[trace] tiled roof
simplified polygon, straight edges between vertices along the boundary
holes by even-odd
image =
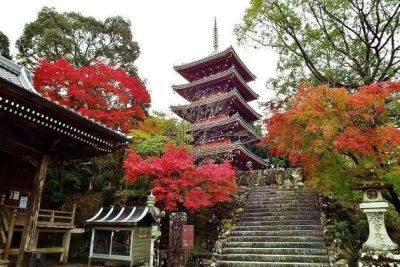
[[[238,101],[252,113],[256,118],[260,119],[261,115],[257,113],[254,109],[250,107],[248,103],[247,103],[236,89],[226,93],[219,94],[215,96],[210,96],[210,97],[198,100],[186,105],[180,105],[172,106],[170,107],[172,111],[176,113],[177,110],[185,110],[205,105],[212,103],[216,103],[222,101],[232,98],[232,97],[238,99]]]
[[[90,219],[86,221],[86,224],[93,224],[102,225],[107,226],[105,225],[121,224],[134,225],[142,221],[148,213],[152,218],[149,208],[145,206],[136,206],[134,207],[130,206],[116,207],[110,206],[112,207],[101,207],[95,216]],[[152,221],[155,221],[154,217]]]
[[[212,148],[208,148],[204,150],[200,149],[194,152],[195,157],[199,158],[200,157],[205,157],[209,155],[213,155],[217,154],[226,153],[237,150],[239,150],[244,154],[255,161],[261,165],[266,166],[268,165],[268,163],[247,149],[243,144],[239,143],[235,143],[233,144],[227,145],[219,147]]]
[[[175,70],[180,73],[182,71],[199,66],[206,63],[214,61],[216,59],[222,58],[227,56],[231,54],[236,60],[237,61],[248,76],[248,78],[244,80],[249,81],[254,80],[256,77],[247,67],[242,61],[239,57],[235,51],[232,46],[230,48],[229,46],[226,50],[216,53],[214,53],[204,58],[188,63],[179,65],[174,67]]]
[[[31,73],[26,70],[26,69],[7,59],[1,56],[0,57],[0,77],[14,84],[27,90],[32,92],[37,93],[31,83],[31,77],[32,77]]]
[[[192,88],[205,85],[207,84],[211,84],[220,80],[228,79],[232,77],[236,78],[237,80],[248,92],[247,96],[243,96],[249,101],[259,98],[257,97],[259,97],[248,85],[238,73],[236,69],[234,68],[230,68],[225,71],[212,75],[206,77],[189,83],[178,85],[172,85],[173,89],[179,93],[180,93],[180,90]]]
[[[191,132],[193,132],[201,130],[208,129],[222,125],[230,124],[235,122],[240,123],[244,129],[245,129],[252,134],[253,134],[256,139],[260,140],[262,137],[257,134],[242,118],[239,114],[234,115],[228,118],[223,118],[218,120],[212,121],[209,123],[204,123],[196,125],[196,124],[191,125],[188,130]]]

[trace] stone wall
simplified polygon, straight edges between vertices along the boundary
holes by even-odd
[[[289,168],[285,169],[272,169],[249,171],[237,171],[237,182],[239,185],[252,187],[253,186],[274,185],[278,185],[282,187],[294,187],[303,186],[303,172],[301,168]]]

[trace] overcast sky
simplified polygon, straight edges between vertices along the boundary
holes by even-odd
[[[277,56],[273,51],[268,49],[256,50],[250,46],[246,47],[239,47],[233,33],[234,25],[240,23],[245,10],[249,6],[250,0],[135,0],[28,0],[14,0],[10,1],[3,1],[1,5],[0,28],[10,39],[13,53],[15,54],[15,41],[21,35],[25,24],[35,19],[39,10],[44,6],[55,7],[59,12],[68,11],[76,11],[86,15],[101,19],[111,16],[120,15],[130,20],[135,40],[139,43],[141,51],[140,56],[136,63],[139,71],[139,75],[147,80],[147,87],[151,93],[152,101],[152,110],[159,110],[169,113],[169,106],[173,104],[185,104],[185,100],[173,92],[171,85],[185,83],[184,79],[173,70],[173,66],[199,59],[210,54],[212,50],[212,33],[214,17],[217,17],[219,32],[219,49],[223,50],[227,47],[232,45],[249,69],[257,76],[257,80],[249,84],[260,96],[259,101],[264,101],[272,97],[273,92],[266,90],[265,85],[267,79],[275,75],[276,62]],[[250,104],[259,111],[257,100]]]

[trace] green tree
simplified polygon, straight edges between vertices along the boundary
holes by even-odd
[[[8,59],[11,59],[10,51],[9,49],[10,43],[8,38],[4,33],[0,31],[0,55]]]
[[[94,59],[104,63],[112,62],[123,68],[131,75],[138,76],[134,62],[139,55],[139,47],[137,42],[133,40],[133,36],[131,30],[131,23],[120,16],[109,17],[102,21],[97,20],[92,17],[87,17],[75,12],[69,12],[59,13],[53,8],[45,7],[39,12],[36,20],[25,25],[22,36],[17,41],[18,54],[17,57],[23,65],[32,68],[42,59],[53,61],[60,58],[65,58],[74,65],[78,67],[90,65]]]
[[[235,30],[239,42],[243,43],[248,42],[254,44],[258,47],[271,47],[276,49],[279,55],[276,78],[271,79],[268,86],[282,94],[290,94],[297,90],[299,82],[307,82],[314,85],[325,84],[332,86],[353,89],[361,85],[390,80],[399,79],[400,61],[400,2],[396,0],[251,0],[251,6],[247,9],[242,22]]]
[[[153,116],[148,117],[145,121],[139,124],[137,129],[136,129],[131,132],[132,140],[132,149],[142,157],[156,156],[160,156],[164,154],[167,144],[170,143],[180,147],[190,148],[190,145],[193,140],[193,137],[187,133],[188,124],[183,121],[179,121],[173,118],[168,118],[165,113],[158,112],[154,112]]]

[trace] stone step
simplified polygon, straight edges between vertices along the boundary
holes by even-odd
[[[237,223],[233,228],[224,244],[218,266],[238,266],[242,267],[253,266],[329,266],[320,218],[319,198],[313,190],[305,188],[299,189],[282,189],[275,186],[253,188],[250,192],[244,208],[244,212],[240,216]]]
[[[271,225],[309,225],[320,224],[320,219],[312,219],[312,220],[308,218],[309,219],[303,220],[296,220],[296,219],[281,221],[283,220],[268,220],[248,221],[240,221],[235,225],[240,226],[252,226],[256,225],[260,226]]]
[[[302,197],[279,199],[274,198],[266,197],[267,198],[253,199],[246,200],[246,204],[257,202],[265,203],[270,204],[293,204],[294,201],[295,203],[296,204],[305,205],[306,203],[309,204],[310,202],[317,203],[320,201],[316,198]],[[304,201],[301,200],[306,200]]]
[[[318,199],[304,196],[305,197],[289,197],[285,198],[277,197],[271,197],[255,198],[247,199],[246,201],[247,203],[260,202],[281,203],[282,202],[292,202],[299,201],[304,202],[301,200],[305,198],[308,200],[305,202],[318,202]]]
[[[327,263],[314,263],[292,262],[265,262],[245,261],[219,261],[217,266],[220,267],[255,267],[259,266],[278,267],[327,267],[330,265]]]
[[[266,190],[262,191],[250,191],[249,194],[251,196],[273,195],[283,195],[281,196],[288,195],[299,195],[304,194],[318,196],[316,195],[318,194],[311,190],[300,190],[302,191],[296,190]]]
[[[251,192],[256,192],[263,191],[261,192],[270,191],[313,191],[312,189],[304,187],[294,188],[287,188],[280,186],[276,186],[273,185],[269,186],[264,186],[253,188],[252,187]]]
[[[284,207],[305,208],[309,208],[313,207],[317,208],[319,207],[319,203],[318,202],[312,203],[304,203],[300,201],[296,202],[298,203],[281,203],[277,202],[266,204],[254,204],[246,203],[245,208],[245,209],[254,208],[258,208],[277,207]]]
[[[320,263],[329,263],[328,259],[326,255],[278,255],[280,254],[274,255],[270,255],[250,254],[223,254],[220,260],[241,261],[246,261],[269,262],[297,262]]]
[[[312,192],[291,192],[287,193],[281,192],[271,192],[269,193],[249,193],[247,199],[260,198],[268,198],[272,197],[277,198],[292,198],[301,197],[314,198],[318,198],[318,196],[316,193]]]
[[[287,205],[295,205],[299,203],[300,201],[304,206],[304,204],[311,205],[318,205],[318,201],[316,200],[301,200],[297,199],[289,200],[277,200],[267,199],[265,200],[261,200],[247,201],[246,203],[246,207],[249,206],[267,206],[275,204],[285,203]]]
[[[318,249],[312,248],[260,248],[238,247],[230,247],[228,248],[224,248],[223,250],[223,254],[254,254],[273,255],[277,254],[284,255],[319,255],[326,256],[326,250],[321,248],[316,248]]]
[[[263,241],[257,242],[233,242],[229,241],[231,242],[226,242],[224,243],[224,247],[228,248],[229,247],[235,247],[262,248],[310,248],[321,249],[325,249],[325,244],[321,242],[306,242],[302,241],[290,242],[267,242]]]
[[[273,197],[280,198],[289,198],[302,197],[317,198],[318,196],[318,195],[312,192],[306,192],[302,193],[294,192],[292,193],[256,193],[258,194],[251,193],[249,194],[248,199],[265,198]]]
[[[299,190],[276,190],[268,190],[266,191],[250,191],[249,194],[250,196],[254,196],[273,195],[277,196],[296,195],[305,195],[303,194],[317,196],[317,193],[313,192],[315,191],[303,190],[299,191]]]
[[[292,225],[251,225],[253,226],[240,225],[234,226],[232,230],[234,231],[238,230],[257,231],[275,230],[277,231],[284,230],[320,230],[322,229],[321,225],[317,224],[311,225],[303,225],[296,224]]]
[[[272,211],[295,211],[314,210],[319,211],[319,209],[317,205],[313,206],[294,206],[294,207],[290,205],[285,206],[281,206],[273,205],[275,206],[270,205],[272,206],[266,206],[255,208],[249,207],[245,207],[244,209],[245,213],[257,212]]]
[[[228,236],[227,241],[230,242],[300,242],[324,242],[323,237],[319,236]]]
[[[267,236],[265,237],[272,236],[322,236],[322,231],[320,230],[278,230],[254,231],[252,230],[248,231],[243,231],[235,230],[231,232],[231,236]]]
[[[289,211],[282,210],[280,211],[251,211],[245,210],[241,215],[242,217],[267,216],[286,215],[319,215],[320,217],[320,212],[319,210],[307,209],[308,210]]]
[[[239,221],[264,221],[269,220],[274,221],[279,220],[283,221],[288,220],[300,220],[315,219],[319,219],[321,215],[317,214],[313,215],[305,214],[300,214],[298,215],[280,215],[260,216],[240,216],[238,220]]]
[[[297,211],[312,210],[319,211],[319,205],[316,204],[314,205],[301,206],[297,205],[260,205],[244,206],[243,208],[245,213],[246,212],[255,212],[274,211]]]
[[[319,199],[315,197],[303,196],[294,196],[292,197],[265,197],[253,198],[249,198],[246,200],[247,202],[264,201],[275,201],[279,203],[284,202],[294,201],[298,201],[302,199],[307,199],[308,202],[313,201],[317,202],[318,200]]]

